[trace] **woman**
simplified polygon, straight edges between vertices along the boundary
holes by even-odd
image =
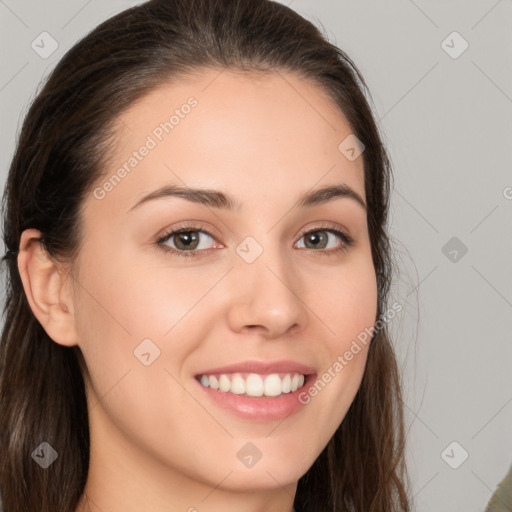
[[[8,280],[5,325],[0,348],[0,491],[6,512],[36,511],[236,510],[392,512],[409,510],[400,381],[385,321],[396,310],[387,303],[392,266],[387,228],[390,165],[364,92],[367,86],[348,56],[325,40],[312,24],[281,4],[264,0],[153,0],[113,16],[76,44],[57,65],[27,114],[9,173],[4,199],[4,234]]]

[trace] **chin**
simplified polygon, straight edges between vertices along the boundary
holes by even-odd
[[[301,453],[298,449],[294,456],[286,457],[278,455],[271,457],[267,457],[266,462],[262,458],[251,467],[237,467],[223,483],[223,487],[238,491],[254,490],[254,491],[274,489],[296,484],[301,477],[309,470],[315,460],[307,460],[303,457],[297,457],[297,453]]]

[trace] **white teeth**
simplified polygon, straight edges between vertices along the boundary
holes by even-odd
[[[219,384],[218,379],[214,376],[209,376],[209,384],[210,388],[215,389],[219,389]]]
[[[225,376],[227,375],[221,375],[219,379],[219,390],[223,392],[225,392],[229,391],[231,386],[230,383],[229,379]]]
[[[246,392],[246,385],[245,381],[239,374],[235,374],[232,379],[231,384],[231,392],[237,394],[242,394]]]
[[[246,394],[247,396],[258,397],[264,396],[271,397],[276,397],[284,393],[288,393],[293,392],[304,385],[305,380],[305,376],[297,373],[291,374],[281,374],[283,377],[276,373],[264,376],[253,373],[247,374],[246,379],[239,373],[234,374],[206,375],[201,375],[200,381],[203,386],[224,392],[230,392],[236,394]]]
[[[271,374],[265,379],[264,386],[264,394],[267,396],[277,396],[281,394],[282,390],[281,380],[277,374]]]
[[[299,375],[295,374],[292,379],[291,384],[291,390],[292,392],[297,390],[298,386],[298,376]]]
[[[246,380],[246,394],[250,396],[262,396],[264,392],[263,381],[261,377],[257,374],[249,374]]]
[[[289,393],[291,390],[291,378],[289,374],[288,374],[283,378],[282,383],[282,392],[285,393]]]

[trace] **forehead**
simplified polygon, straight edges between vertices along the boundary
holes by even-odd
[[[340,150],[338,145],[353,132],[343,114],[322,88],[291,73],[282,72],[262,73],[210,69],[161,85],[135,103],[121,115],[117,124],[112,163],[102,181],[124,167],[123,177],[109,193],[109,199],[125,210],[125,204],[168,182],[182,186],[233,187],[235,196],[243,190],[242,203],[258,200],[264,194],[269,200],[322,185],[344,183],[354,189],[364,198],[364,170],[362,157],[351,162]]]

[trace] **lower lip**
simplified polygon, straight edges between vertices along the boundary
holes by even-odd
[[[299,394],[305,392],[310,382],[314,379],[314,375],[307,375],[303,386],[295,391],[288,393],[283,393],[276,397],[251,397],[244,394],[236,394],[213,389],[202,385],[197,379],[194,379],[211,400],[221,407],[230,411],[238,417],[255,421],[265,421],[280,420],[300,411],[304,404],[299,401]]]

